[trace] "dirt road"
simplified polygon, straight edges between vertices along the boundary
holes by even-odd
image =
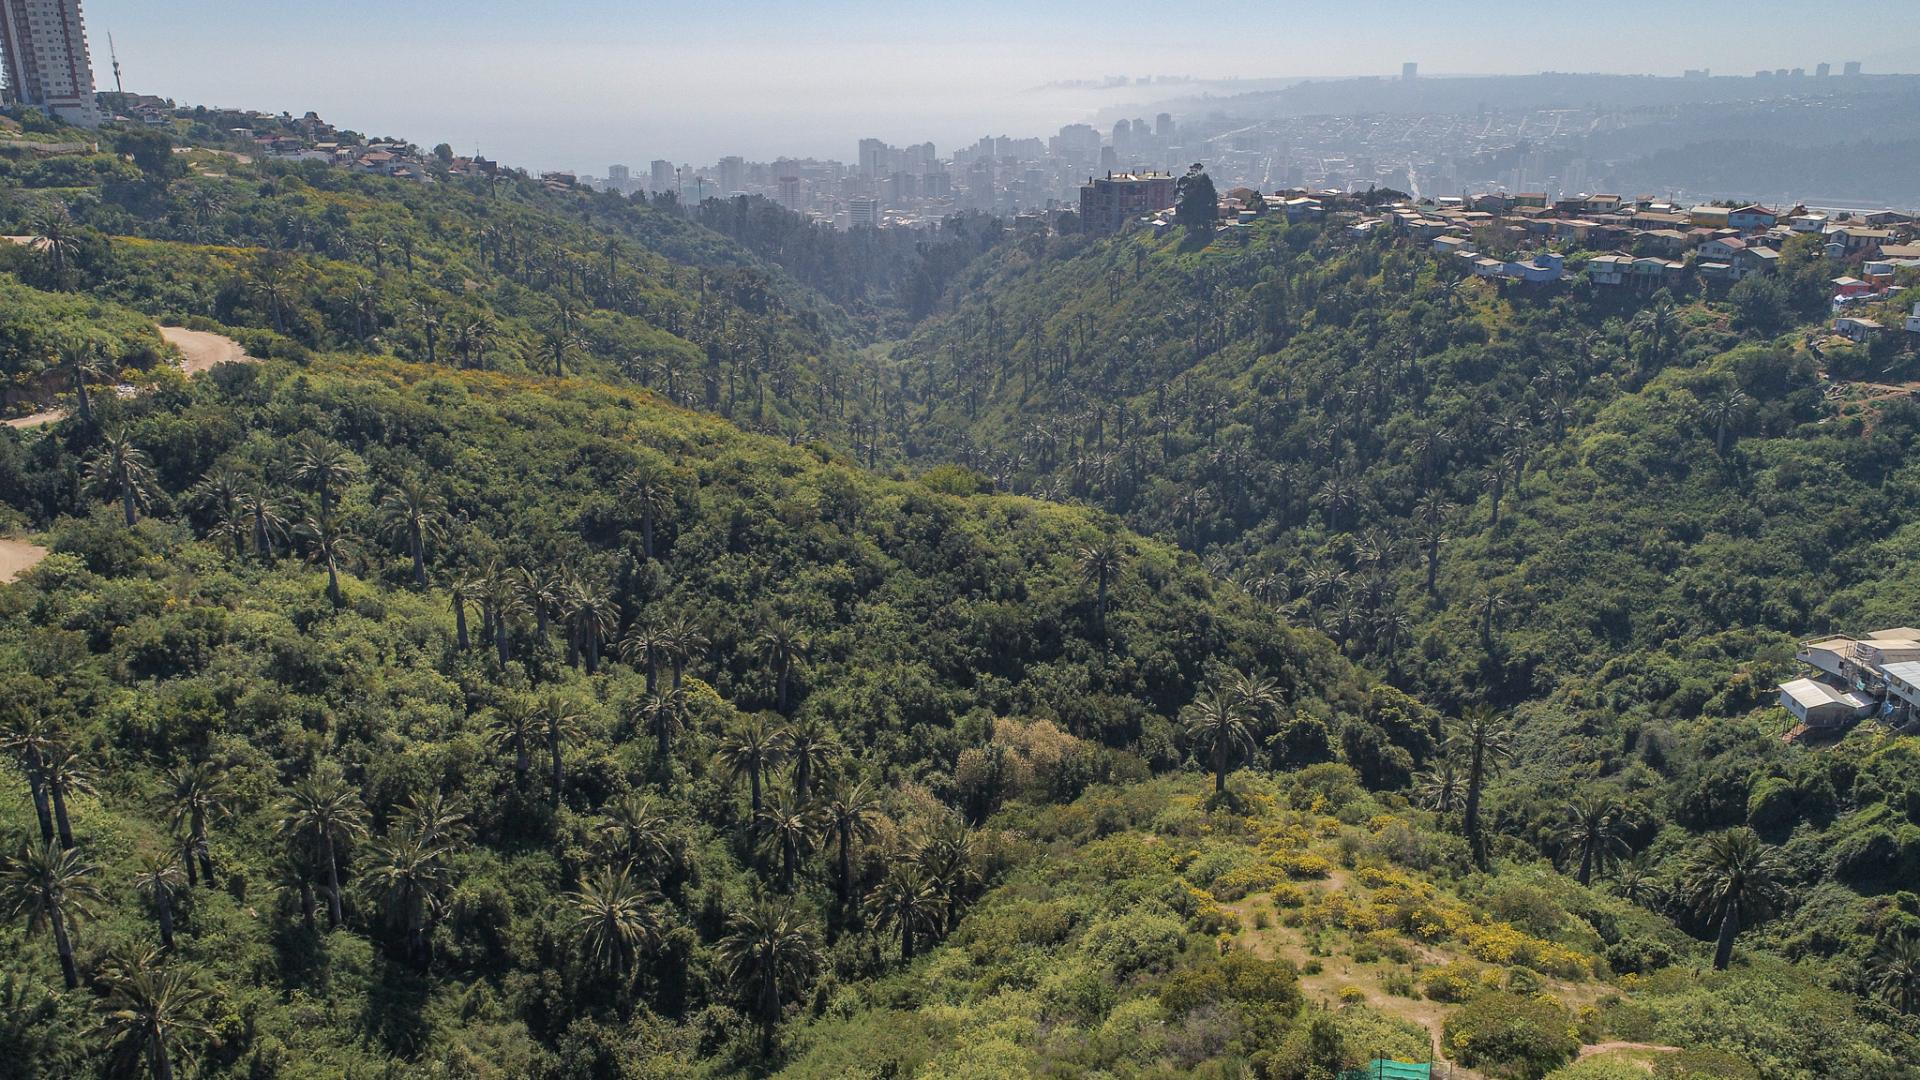
[[[233,362],[256,362],[257,358],[250,356],[239,343],[223,335],[177,327],[159,326],[161,336],[176,347],[183,357],[178,367],[190,378],[221,364]],[[4,421],[6,426],[20,429],[33,428],[58,421],[67,415],[67,410],[56,408]]]
[[[0,584],[11,582],[45,558],[49,553],[48,549],[23,541],[0,538]]]

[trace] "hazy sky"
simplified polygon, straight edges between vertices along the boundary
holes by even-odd
[[[111,87],[106,34],[113,33],[129,89],[199,103],[319,113],[340,126],[487,153],[514,164],[601,173],[609,161],[641,166],[658,156],[703,164],[729,152],[764,161],[783,154],[851,159],[863,134],[901,143],[934,140],[942,153],[985,134],[1041,135],[1123,99],[1030,91],[1048,81],[1148,74],[1261,77],[1387,73],[1414,59],[1425,74],[1596,71],[1671,74],[1700,65],[1730,73],[1860,58],[1870,71],[1920,71],[1920,2],[1906,0],[1848,11],[1859,27],[1842,30],[1831,3],[1800,0],[1538,0],[1518,6],[1447,0],[1221,1],[1196,7],[1165,2],[1005,0],[931,5],[852,0],[714,0],[679,5],[580,0],[83,0],[101,87]]]

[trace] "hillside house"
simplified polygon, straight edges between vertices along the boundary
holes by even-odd
[[[1835,298],[1848,299],[1865,295],[1874,291],[1874,287],[1871,283],[1852,276],[1844,276],[1832,279],[1831,284],[1835,287]]]
[[[1697,206],[1688,211],[1687,216],[1689,223],[1695,228],[1721,229],[1730,227],[1730,210],[1724,207],[1706,206]]]
[[[1779,252],[1770,248],[1757,246],[1749,246],[1735,254],[1732,261],[1733,270],[1732,275],[1736,280],[1758,273],[1770,273],[1778,264]]]
[[[1905,328],[1908,333],[1920,334],[1920,303],[1916,303],[1911,314],[1905,319]]]
[[[1622,284],[1631,273],[1634,260],[1632,256],[1619,254],[1608,254],[1594,257],[1586,265],[1586,273],[1589,281],[1594,284],[1610,286]]]
[[[1833,332],[1856,343],[1864,343],[1871,340],[1885,329],[1881,324],[1871,319],[1862,317],[1844,317],[1834,320]]]
[[[1904,722],[1913,706],[1920,703],[1920,628],[1898,627],[1875,631],[1861,638],[1839,636],[1804,642],[1796,652],[1797,661],[1815,670],[1813,675],[1781,683],[1779,701],[1799,722],[1786,736],[1789,742],[1810,731],[1833,730],[1874,712],[1896,722]]]
[[[1763,206],[1749,205],[1729,211],[1727,217],[1727,227],[1738,230],[1743,233],[1762,231],[1772,228],[1778,220],[1778,215],[1773,211]]]
[[[1709,239],[1702,243],[1697,249],[1700,258],[1730,263],[1737,255],[1748,249],[1748,244],[1742,238],[1729,236]]]

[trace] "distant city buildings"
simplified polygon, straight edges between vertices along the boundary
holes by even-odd
[[[1418,70],[1418,64],[1415,62],[1407,62],[1402,65],[1402,81],[1411,82],[1417,80]]]
[[[102,119],[95,98],[95,86],[79,0],[0,0],[0,57],[4,57],[5,89],[0,91],[0,103],[33,106],[78,126],[97,127]]]

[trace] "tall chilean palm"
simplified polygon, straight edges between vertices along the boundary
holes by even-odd
[[[247,490],[247,479],[236,470],[228,466],[218,465],[208,471],[192,488],[190,498],[213,517],[215,530],[225,532],[235,558],[242,556],[246,548],[246,517],[241,505]]]
[[[880,799],[878,793],[865,779],[848,783],[843,781],[827,801],[822,811],[823,823],[833,836],[836,849],[836,899],[844,913],[852,899],[851,847],[855,841],[868,842],[876,835],[875,819],[880,814]]]
[[[366,833],[366,811],[358,793],[345,779],[337,767],[322,766],[293,785],[281,804],[282,827],[286,832],[306,839],[314,850],[325,880],[331,926],[338,927],[344,922],[341,882],[339,872],[339,849],[354,838]]]
[[[401,828],[375,846],[373,859],[365,877],[366,884],[378,894],[389,926],[403,934],[407,959],[422,971],[431,964],[430,933],[443,912],[446,895],[452,884],[452,872],[447,862],[448,849],[444,837],[420,828]]]
[[[572,928],[590,962],[611,974],[624,991],[631,984],[632,973],[642,952],[656,945],[660,936],[659,895],[640,886],[625,868],[605,868],[593,877],[581,877],[577,889],[563,896],[573,915]]]
[[[1578,853],[1577,881],[1583,886],[1589,885],[1594,869],[1604,870],[1626,852],[1627,844],[1623,834],[1625,809],[1616,797],[1603,791],[1590,790],[1577,797],[1568,805],[1559,838],[1566,847]]]
[[[953,817],[916,851],[915,859],[939,900],[941,920],[934,928],[943,933],[951,933],[957,924],[961,912],[982,880],[974,841],[975,835],[962,818]]]
[[[1867,986],[1904,1015],[1912,1015],[1920,1006],[1920,936],[1905,934],[1885,943],[1869,963],[1867,970]]]
[[[207,888],[215,888],[215,876],[208,843],[208,827],[210,822],[226,815],[231,807],[233,792],[225,771],[212,761],[203,759],[169,770],[166,776],[168,808],[173,829],[184,836],[186,847],[189,884],[195,884],[195,863]]]
[[[53,808],[56,826],[62,847],[70,849],[76,846],[71,826],[68,804],[69,799],[77,795],[92,795],[95,790],[91,777],[78,754],[64,749],[46,758],[45,785]]]
[[[718,952],[735,986],[752,1001],[752,1011],[761,1033],[761,1055],[764,1060],[772,1054],[774,1035],[787,997],[812,978],[822,959],[813,931],[795,909],[791,901],[779,902],[765,896],[757,896],[750,907],[731,916],[727,934],[718,944]]]
[[[567,623],[570,646],[569,652],[583,657],[588,674],[597,673],[603,643],[617,630],[619,615],[611,589],[604,584],[585,580],[577,575],[569,575],[562,592],[562,613]]]
[[[321,517],[332,515],[337,490],[352,482],[359,470],[352,456],[339,444],[315,435],[307,435],[300,440],[294,451],[292,477],[319,498]]]
[[[878,927],[893,926],[899,933],[901,962],[910,964],[914,957],[917,937],[920,931],[934,927],[940,908],[940,899],[934,886],[915,862],[903,859],[895,861],[866,898],[867,910],[873,913]]]
[[[412,561],[412,575],[415,586],[424,589],[428,583],[426,568],[426,552],[428,543],[441,535],[444,518],[444,504],[418,480],[408,479],[400,482],[380,503],[383,533],[391,540],[404,545]]]
[[[516,788],[523,790],[528,786],[533,748],[539,737],[542,721],[537,702],[526,694],[510,694],[496,706],[488,724],[488,740],[497,748],[507,749],[512,753]]]
[[[148,851],[142,853],[135,883],[137,890],[152,904],[157,920],[162,949],[171,952],[174,947],[174,906],[178,893],[186,887],[186,876],[177,857],[172,852]]]
[[[795,798],[805,801],[811,798],[815,782],[841,755],[842,747],[831,726],[823,718],[811,716],[792,723],[784,731],[786,760],[791,764]]]
[[[4,897],[12,912],[26,916],[30,933],[46,927],[53,935],[67,989],[77,989],[80,985],[71,936],[72,927],[91,914],[91,905],[102,898],[94,881],[96,868],[82,858],[79,852],[50,844],[28,845],[7,861],[3,867]]]
[[[684,727],[687,698],[683,690],[671,689],[663,692],[657,692],[644,698],[636,709],[646,730],[656,739],[655,762],[663,788],[668,783],[672,770],[672,748],[674,736]]]
[[[1225,777],[1234,759],[1252,754],[1257,745],[1250,721],[1252,716],[1235,697],[1216,688],[1209,688],[1201,693],[1184,711],[1186,730],[1198,754],[1203,754],[1214,777],[1216,794],[1226,790]]]
[[[597,827],[599,844],[616,866],[632,871],[664,865],[669,856],[668,819],[654,808],[652,801],[636,792],[629,792],[609,806]]]
[[[640,516],[642,549],[645,559],[656,558],[656,538],[659,523],[673,512],[676,497],[670,473],[662,466],[646,462],[627,477],[623,487],[623,493],[630,508]]]
[[[1718,926],[1713,968],[1724,971],[1730,962],[1736,937],[1743,926],[1764,920],[1785,897],[1786,869],[1777,852],[1749,828],[1741,827],[1708,836],[1703,840],[1681,880],[1682,889],[1700,917]]]
[[[157,484],[146,454],[131,442],[124,432],[112,432],[104,436],[99,448],[86,467],[85,479],[88,489],[96,494],[118,499],[121,504],[125,524],[130,528],[138,522],[139,511],[150,506]]]
[[[632,666],[645,668],[646,694],[651,695],[657,691],[661,663],[671,659],[673,648],[672,643],[658,626],[645,621],[635,623],[617,645],[620,657]]]
[[[781,891],[790,895],[793,891],[798,860],[810,851],[819,831],[819,824],[812,808],[796,800],[791,801],[775,797],[754,817],[754,826],[767,845],[776,851],[781,863]]]
[[[789,690],[794,669],[805,659],[810,650],[810,643],[806,636],[789,621],[777,618],[769,621],[756,638],[755,645],[757,653],[774,671],[776,692],[776,708],[783,716],[788,712]]]
[[[20,675],[19,680],[0,687],[0,693],[12,707],[6,728],[0,734],[0,746],[18,755],[29,786],[38,819],[43,843],[52,844],[56,836],[50,796],[46,784],[46,762],[60,751],[60,728],[51,715],[30,703],[29,695],[34,691],[29,676]]]
[[[104,1032],[115,1045],[122,1062],[144,1058],[152,1080],[173,1080],[172,1044],[180,1034],[208,1030],[200,1016],[208,995],[192,983],[187,973],[178,967],[162,967],[151,957],[109,970],[105,979],[109,993],[95,1005]]]
[[[699,626],[683,615],[675,615],[660,631],[667,644],[668,656],[671,662],[671,686],[676,691],[681,688],[685,670],[690,663],[704,655],[709,643]]]
[[[60,344],[61,366],[65,371],[75,396],[75,401],[81,421],[90,429],[95,423],[90,386],[106,381],[113,373],[103,360],[96,343],[81,335],[73,335]]]
[[[307,518],[298,529],[299,536],[308,548],[310,560],[324,567],[327,575],[327,594],[330,604],[337,609],[344,606],[344,596],[340,582],[340,566],[352,553],[352,543],[341,524],[333,514],[324,513]]]
[[[1487,847],[1481,821],[1481,801],[1486,781],[1512,753],[1512,724],[1506,715],[1486,706],[1475,706],[1464,711],[1450,736],[1456,753],[1465,759],[1467,768],[1462,824],[1475,864],[1483,870],[1487,867]]]
[[[1078,549],[1076,553],[1076,565],[1082,579],[1095,587],[1096,597],[1096,631],[1104,636],[1109,593],[1123,566],[1124,554],[1118,543],[1111,537],[1104,537]]]
[[[255,557],[263,563],[271,564],[274,559],[276,542],[285,540],[288,534],[287,522],[281,514],[279,505],[264,491],[256,489],[243,494],[239,506],[250,534]]]
[[[556,807],[560,804],[563,792],[563,748],[568,740],[578,738],[582,731],[582,722],[591,714],[585,707],[562,693],[550,691],[540,697],[537,707],[548,745],[552,802]]]
[[[765,772],[779,764],[784,758],[787,747],[785,733],[772,725],[765,714],[755,714],[734,725],[721,740],[716,755],[717,763],[735,780],[746,778],[750,782],[751,811],[757,815],[763,807],[762,783]]]
[[[34,217],[30,226],[33,246],[48,262],[56,289],[66,289],[69,268],[79,248],[79,233],[65,204],[56,202]]]

